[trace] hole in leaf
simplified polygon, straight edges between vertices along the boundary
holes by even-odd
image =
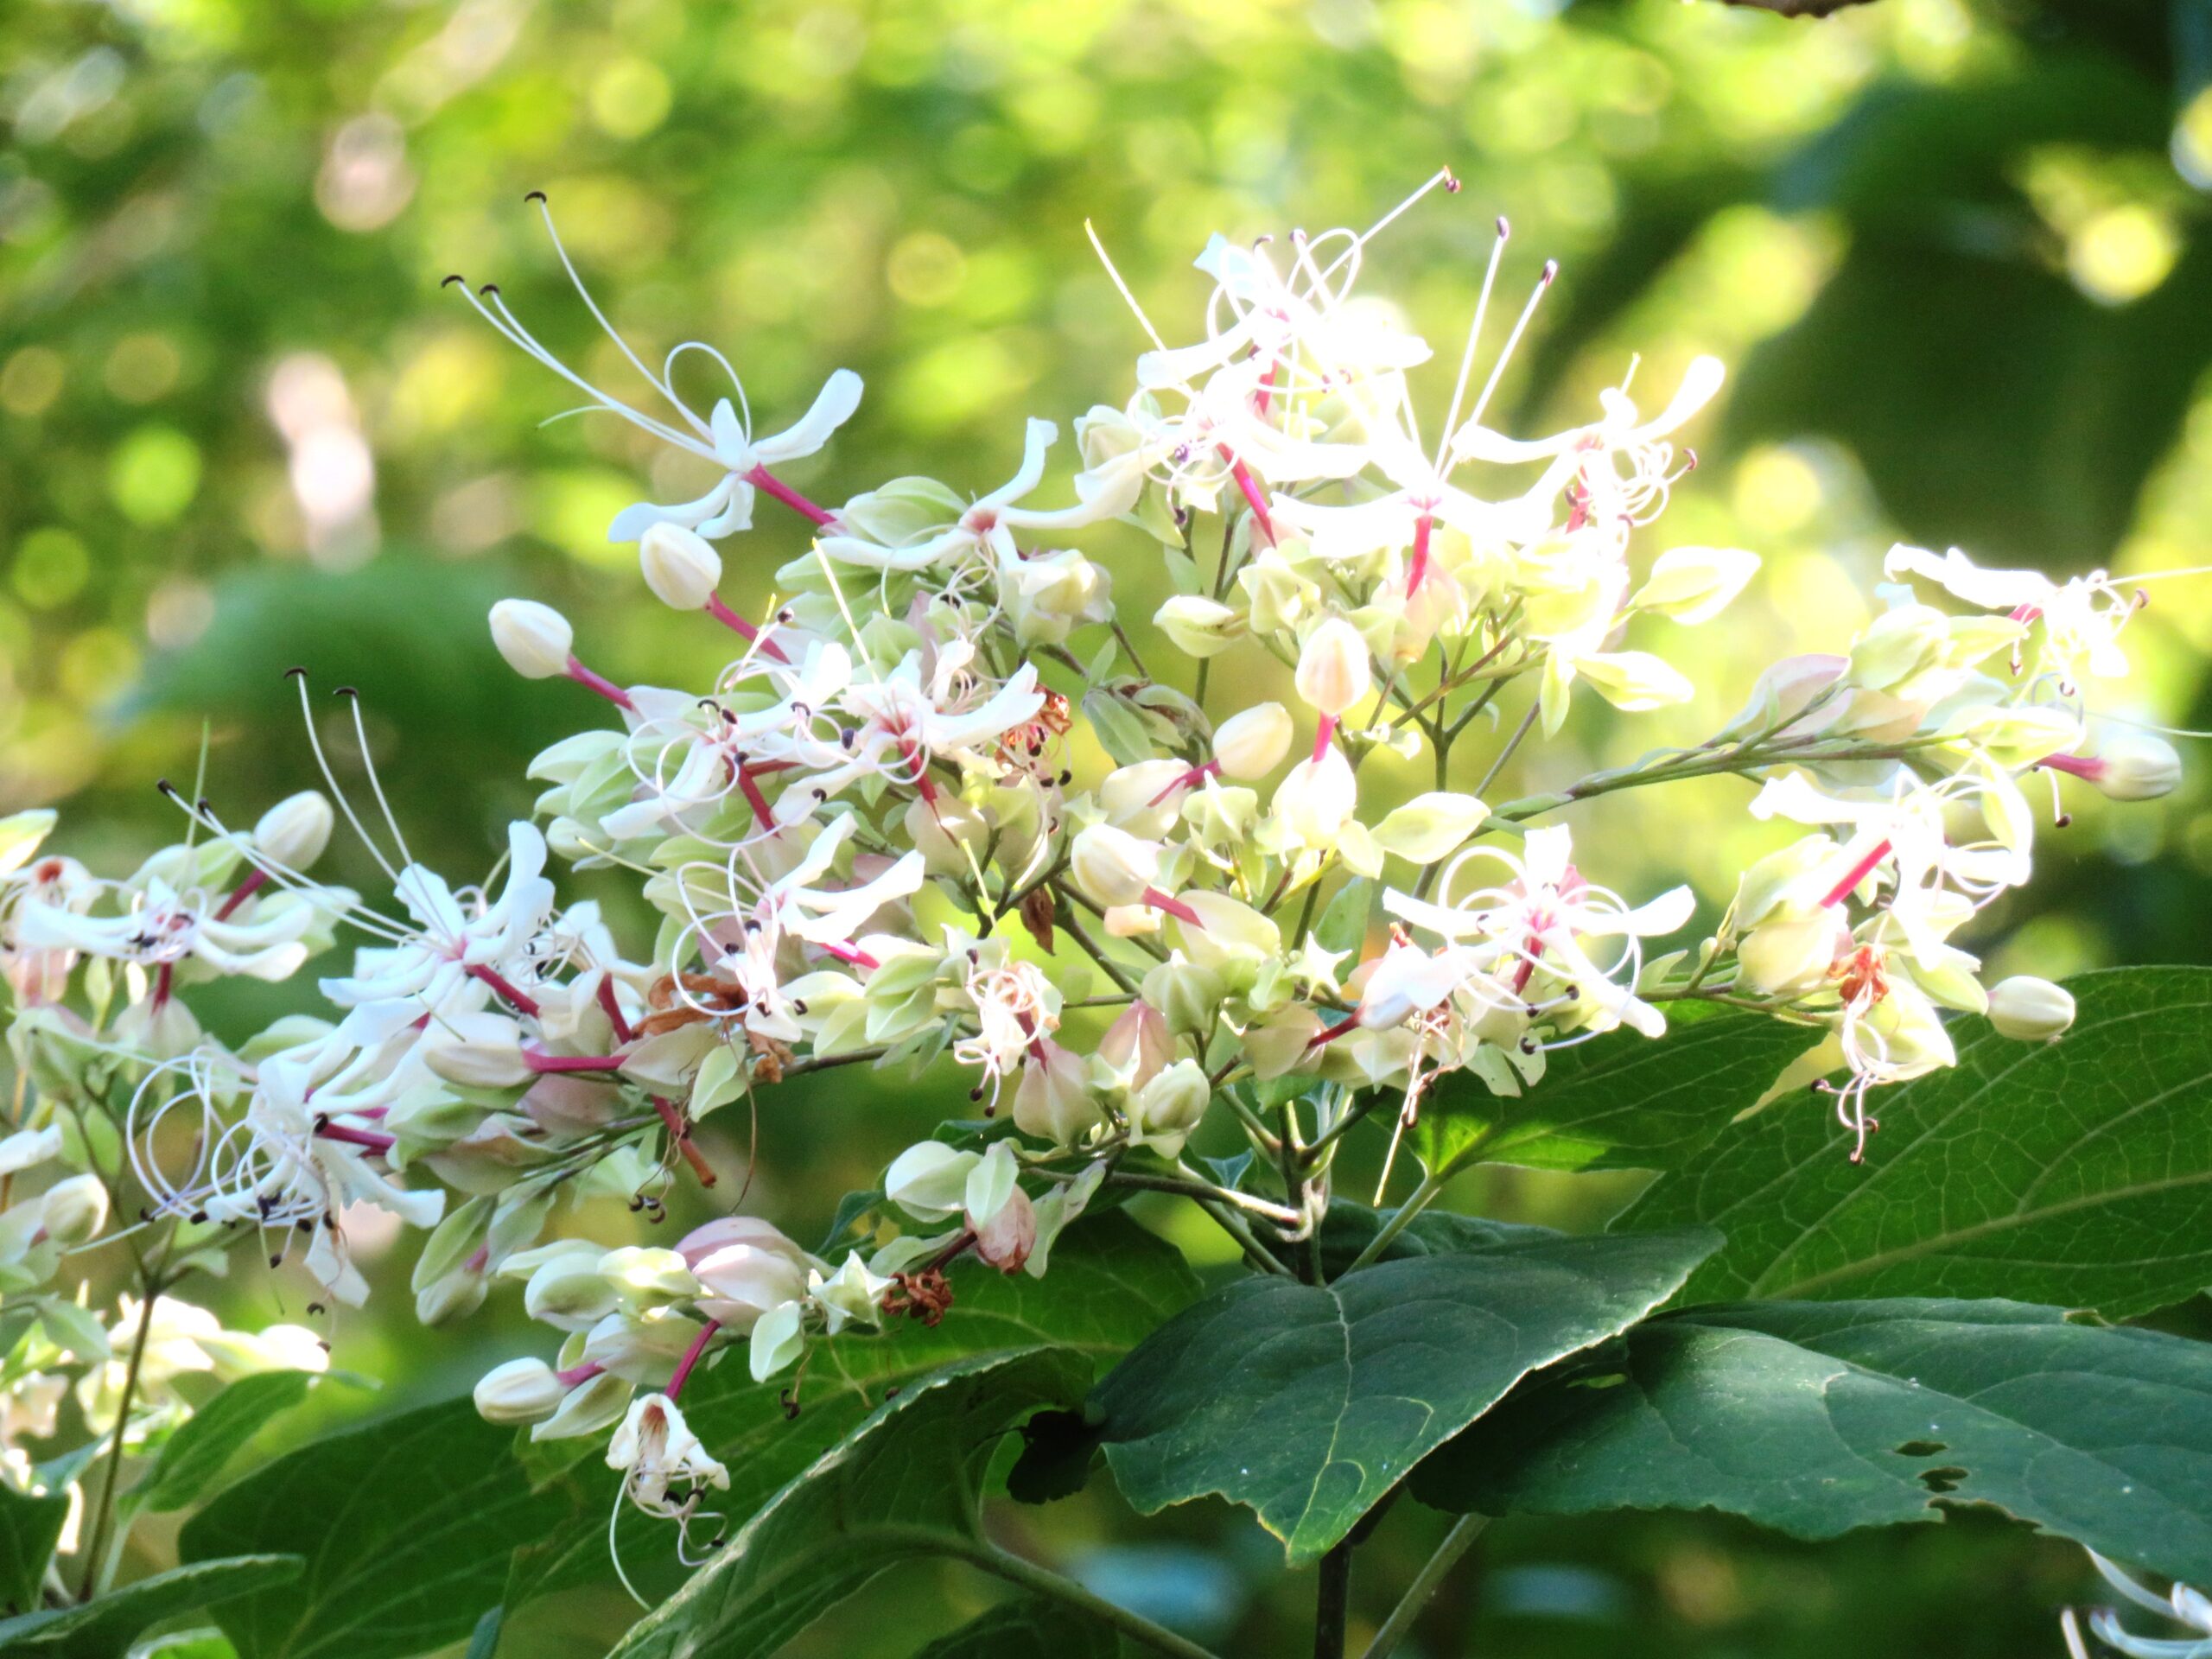
[[[1605,1389],[1622,1385],[1629,1380],[1624,1373],[1612,1372],[1572,1379],[1568,1386],[1594,1389]]]
[[[1955,1491],[1969,1476],[1969,1471],[1955,1465],[1942,1465],[1920,1471],[1917,1477],[1931,1493],[1946,1494]]]
[[[1895,1454],[1909,1458],[1922,1458],[1937,1455],[1948,1449],[1944,1443],[1930,1440],[1909,1440],[1892,1448]]]

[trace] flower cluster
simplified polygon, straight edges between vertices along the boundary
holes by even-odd
[[[604,410],[705,466],[698,498],[616,516],[654,596],[728,632],[733,659],[704,689],[623,684],[582,662],[566,619],[524,598],[493,607],[492,638],[518,674],[576,681],[607,713],[532,762],[542,792],[487,880],[459,887],[415,861],[371,769],[361,812],[318,747],[324,784],[241,829],[175,793],[191,834],[118,882],[39,850],[49,816],[9,821],[0,924],[18,1067],[35,1088],[0,1167],[75,1169],[0,1217],[8,1294],[39,1294],[67,1249],[157,1230],[165,1284],[244,1234],[340,1304],[366,1294],[351,1239],[373,1219],[428,1230],[413,1285],[423,1320],[464,1315],[505,1283],[559,1340],[482,1378],[480,1409],[543,1439],[603,1434],[629,1500],[689,1531],[728,1477],[688,1427],[680,1400],[692,1377],[738,1350],[756,1382],[791,1376],[817,1343],[945,1317],[959,1259],[1042,1276],[1059,1234],[1109,1185],[1191,1198],[1262,1268],[1310,1240],[1329,1195],[1325,1158],[1279,1191],[1196,1168],[1185,1147],[1210,1113],[1234,1122],[1263,1170],[1334,1145],[1365,1116],[1405,1128],[1446,1079],[1503,1096],[1540,1085],[1548,1052],[1614,1031],[1662,1040],[1675,1004],[1716,1001],[1801,1024],[1859,1158],[1873,1090],[1952,1062],[1944,1011],[1986,1014],[2009,1036],[2052,1039],[2072,1017],[2064,992],[2037,979],[1985,987],[1961,930],[2032,868],[2027,773],[2066,774],[2122,800],[2171,790],[2179,762],[2161,739],[2096,717],[2082,682],[2126,671],[2118,639],[2137,602],[2102,574],[2066,583],[1899,548],[1877,619],[1836,654],[1777,663],[1713,738],[1537,796],[1485,800],[1522,744],[1557,735],[1580,699],[1632,717],[1687,701],[1692,682],[1660,649],[1723,613],[1759,569],[1745,550],[1643,544],[1693,456],[1675,442],[1720,387],[1718,362],[1690,361],[1647,414],[1623,380],[1586,423],[1531,441],[1492,423],[1500,376],[1552,280],[1548,267],[1477,382],[1508,233],[1503,221],[1441,418],[1422,429],[1431,348],[1357,284],[1380,229],[1205,249],[1203,326],[1142,353],[1127,401],[1078,417],[1070,475],[1055,482],[1056,425],[1031,420],[1014,477],[980,495],[902,477],[823,506],[775,470],[830,447],[863,393],[841,369],[790,426],[762,437],[734,369],[704,346],[679,346],[658,372],[615,337],[652,401],[630,405],[559,363],[491,287],[462,290],[491,326]],[[561,1206],[612,1193],[656,1221],[672,1181],[715,1182],[693,1127],[803,1072],[854,1064],[957,1068],[982,1114],[889,1160],[873,1204],[817,1255],[763,1219],[728,1214],[664,1248],[587,1239]],[[1716,776],[1748,781],[1750,811],[1804,832],[1748,869],[1712,934],[1652,955],[1695,915],[1689,891],[1624,895],[1581,865],[1562,809],[1628,789]],[[361,940],[348,971],[320,980],[327,1017],[290,1016],[234,1050],[201,1031],[180,993],[218,975],[286,977],[345,931]],[[56,1353],[105,1366],[118,1333],[52,1294],[10,1366],[9,1445],[49,1420]],[[1173,588],[1151,620],[1190,676],[1154,674],[1077,533],[1150,542]],[[755,618],[722,599],[724,561],[771,505],[807,538]],[[593,904],[560,902],[550,861],[630,874],[658,930],[626,944]],[[376,901],[309,875],[341,812],[390,887]],[[673,370],[696,353],[730,382],[703,414],[678,393]],[[143,1423],[167,1409],[156,1367],[114,1414]],[[1214,662],[1279,693],[1222,708]],[[163,1353],[238,1342],[179,1323]]]

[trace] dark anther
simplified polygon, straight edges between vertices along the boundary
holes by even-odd
[[[441,289],[456,283],[466,283],[466,278],[461,275],[457,273],[449,275],[443,279],[440,284]]]
[[[304,666],[296,665],[284,670],[284,677],[304,677],[308,671]]]
[[[496,283],[486,283],[480,287],[479,293],[486,296],[498,296],[501,291]]]
[[[1497,233],[1501,239],[1509,237],[1510,232],[1510,223],[1506,216],[1501,215],[1497,219]]]
[[[358,689],[350,685],[345,685],[335,688],[333,696],[353,698],[358,698],[359,695]]]
[[[311,1316],[321,1316],[327,1313],[327,1307],[321,1302],[311,1302],[307,1305],[307,1313]]]
[[[787,1388],[780,1391],[779,1400],[786,1421],[795,1421],[801,1414],[801,1407],[791,1389]]]
[[[1448,194],[1458,194],[1463,188],[1462,181],[1446,169],[1443,185]]]
[[[549,201],[546,194],[542,190],[532,190],[525,194],[524,200],[527,203],[533,201],[543,203]]]
[[[194,1224],[205,1224],[209,1219],[208,1212],[204,1210],[194,1211],[188,1219]]]
[[[273,1269],[280,1268],[283,1264],[283,1254],[271,1254],[268,1259],[268,1266]]]

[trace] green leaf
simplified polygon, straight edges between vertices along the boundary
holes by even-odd
[[[1122,1650],[1116,1634],[1103,1623],[1063,1605],[1036,1598],[1020,1598],[1002,1603],[918,1651],[912,1659],[1033,1659],[1046,1654],[1056,1659],[1117,1659]]]
[[[857,1334],[818,1343],[796,1391],[798,1415],[786,1416],[779,1385],[752,1382],[741,1345],[728,1357],[694,1375],[682,1396],[687,1423],[731,1473],[732,1488],[714,1501],[734,1528],[860,1424],[893,1391],[949,1363],[970,1356],[1053,1344],[1103,1364],[1117,1359],[1198,1295],[1198,1283],[1179,1253],[1123,1215],[1088,1215],[1055,1244],[1047,1280],[1004,1274],[966,1259],[950,1270],[955,1303],[940,1325],[900,1324],[880,1336]],[[600,1440],[574,1441],[584,1460],[575,1474],[586,1498],[574,1516],[518,1551],[505,1599],[510,1611],[555,1590],[613,1578],[607,1537],[618,1477],[599,1464]],[[614,1535],[625,1569],[643,1594],[656,1599],[673,1592],[685,1576],[667,1525],[626,1509]]]
[[[156,1512],[181,1509],[194,1503],[211,1490],[232,1457],[269,1421],[302,1402],[316,1378],[304,1371],[277,1371],[245,1376],[226,1386],[173,1434],[164,1445],[149,1476],[130,1496],[136,1506]]]
[[[21,1659],[115,1659],[141,1631],[163,1620],[244,1596],[269,1592],[299,1578],[304,1564],[297,1554],[257,1554],[198,1561],[137,1582],[77,1606],[30,1613],[0,1622],[0,1654]]]
[[[2212,1282],[2212,969],[2124,968],[2069,981],[2079,1007],[2075,1027],[2056,1045],[2027,1046],[1999,1037],[1981,1020],[1957,1022],[1958,1065],[1876,1096],[1883,1126],[1860,1166],[1848,1162],[1850,1138],[1817,1097],[1778,1103],[1714,1145],[1694,1168],[1659,1180],[1617,1225],[1637,1230],[1702,1223],[1725,1230],[1727,1246],[1690,1281],[1686,1300],[2001,1295],[2129,1317],[2179,1300]]]
[[[1325,950],[1350,953],[1350,960],[1342,966],[1344,973],[1357,962],[1376,896],[1376,884],[1372,879],[1362,876],[1351,879],[1330,900],[1315,925],[1313,935]]]
[[[682,1589],[633,1627],[609,1659],[677,1659],[677,1656],[767,1654],[887,1569],[931,1555],[975,1559],[988,1552],[979,1529],[978,1498],[989,1458],[1007,1433],[1039,1405],[1068,1408],[1081,1398],[1088,1362],[1067,1351],[1043,1349],[960,1362],[912,1384],[775,1495]]]
[[[70,1500],[65,1490],[41,1496],[23,1493],[0,1481],[0,1609],[11,1615],[40,1605],[43,1577],[69,1513]]]
[[[1697,1004],[1670,1007],[1667,1035],[1656,1040],[1624,1028],[1551,1053],[1544,1077],[1519,1096],[1497,1096],[1471,1074],[1457,1071],[1440,1079],[1423,1104],[1410,1143],[1431,1173],[1446,1176],[1479,1160],[1561,1170],[1674,1167],[1709,1142],[1739,1113],[1754,1103],[1819,1033],[1770,1019]]]
[[[1338,1541],[1414,1464],[1496,1402],[1527,1373],[1621,1330],[1666,1299],[1720,1241],[1701,1230],[1637,1237],[1550,1239],[1380,1263],[1319,1287],[1276,1277],[1244,1279],[1199,1301],[1153,1335],[1103,1381],[1090,1400],[1118,1484],[1141,1513],[1216,1492],[1254,1509],[1297,1564],[1315,1559]]]
[[[509,1550],[565,1521],[576,1501],[572,1487],[534,1492],[512,1454],[513,1431],[485,1423],[465,1397],[378,1421],[303,1446],[228,1487],[183,1528],[181,1553],[193,1561],[283,1544],[306,1555],[308,1571],[299,1582],[261,1589],[223,1608],[218,1619],[245,1659],[377,1659],[415,1654],[467,1637],[482,1612],[500,1600]]]
[[[1897,1300],[1821,1305],[1758,1304],[1698,1308],[1658,1319],[1535,1378],[1436,1455],[1414,1478],[1414,1495],[1439,1508],[1567,1514],[1623,1508],[1719,1509],[1807,1539],[1826,1539],[1858,1527],[1936,1519],[1945,1503],[1986,1503],[2113,1555],[2198,1583],[2212,1576],[2212,1346],[2161,1333],[2071,1323],[2062,1310],[2000,1301]]]

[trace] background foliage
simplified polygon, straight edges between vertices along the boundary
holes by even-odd
[[[1554,254],[1564,272],[1507,387],[1524,421],[1583,408],[1638,349],[1658,385],[1700,349],[1739,367],[1668,526],[1674,539],[1755,546],[1770,562],[1729,632],[1704,635],[1703,697],[1637,741],[1695,735],[1732,710],[1759,663],[1846,638],[1893,537],[2058,569],[2212,560],[2212,6],[2201,0],[1883,0],[1821,24],[1676,0],[913,0],[865,4],[199,0],[16,0],[0,50],[0,810],[77,796],[69,851],[118,860],[168,830],[150,780],[189,773],[207,722],[207,793],[246,812],[308,779],[283,667],[359,687],[416,849],[470,864],[526,798],[522,759],[582,710],[571,687],[513,681],[482,629],[491,599],[521,591],[569,610],[589,660],[620,678],[687,683],[719,660],[715,631],[654,607],[602,525],[664,461],[613,424],[556,423],[560,390],[436,288],[448,270],[497,280],[556,350],[612,372],[521,194],[542,188],[611,315],[649,346],[698,334],[730,352],[760,407],[780,408],[842,363],[869,381],[861,416],[798,484],[831,499],[904,470],[984,486],[1010,471],[1020,419],[1120,400],[1138,335],[1083,240],[1090,217],[1152,309],[1187,308],[1204,290],[1185,262],[1205,238],[1367,220],[1442,162],[1468,187],[1398,227],[1376,255],[1423,328],[1456,339],[1496,213],[1511,217],[1520,277]],[[1806,1545],[1719,1517],[1514,1520],[1492,1529],[1421,1630],[1425,1654],[1784,1656],[2056,1653],[2046,1608],[2080,1589],[2078,1554],[1975,1516]],[[2050,975],[2115,963],[2212,961],[2212,818],[2202,786],[2044,838],[2045,878],[1986,921],[1976,948]],[[1294,1646],[1311,1602],[1249,1512],[1209,1500],[1141,1524],[1104,1482],[1054,1508],[992,1513],[1003,1542],[1029,1529],[1090,1583],[1236,1653]],[[950,1106],[838,1075],[760,1123],[753,1206],[804,1225]],[[340,1332],[338,1363],[391,1380],[380,1396],[327,1388],[275,1437],[453,1395],[512,1347],[496,1316],[437,1333],[413,1327],[398,1255],[381,1264],[391,1295]],[[1769,841],[1727,784],[1576,823],[1624,889],[1689,879],[1710,901]],[[964,1568],[900,1572],[802,1637],[800,1653],[902,1653],[1000,1594]],[[2202,727],[2212,608],[2170,587],[2140,623],[2128,713]],[[1462,1193],[1497,1214],[1587,1230],[1643,1179],[1482,1170]],[[1403,1504],[1364,1556],[1355,1619],[1378,1618],[1444,1522]],[[584,1590],[525,1609],[530,1653],[600,1653],[626,1616]],[[729,598],[757,600],[798,535],[771,519],[734,561]],[[298,1312],[257,1274],[231,1287],[234,1320]],[[714,1124],[709,1149],[728,1168],[747,1159],[747,1127]],[[1782,1124],[1731,1157],[1798,1162]],[[1687,1190],[1647,1199],[1654,1216],[1706,1219]],[[1140,594],[1154,581],[1134,540],[1116,578]],[[1729,1255],[1702,1271],[1728,1283],[1762,1269]],[[175,1563],[154,1526],[141,1574]],[[1887,1178],[1942,1196],[1937,1166]]]

